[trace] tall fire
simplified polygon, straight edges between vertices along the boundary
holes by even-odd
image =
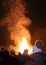
[[[7,49],[11,49],[9,50],[13,49],[17,55],[18,52],[24,53],[22,52],[26,49],[30,50],[29,51],[29,55],[32,51],[31,40],[31,35],[28,30],[29,29],[27,29],[30,24],[31,24],[31,20],[28,18],[26,17],[28,16],[25,16],[26,11],[25,10],[25,4],[24,0],[12,0],[13,3],[11,3],[11,9],[9,15],[8,13],[8,17],[5,18],[4,21],[7,21],[8,27],[9,32],[10,30],[11,36],[11,40],[15,41],[14,42],[14,44],[8,46],[10,47]]]

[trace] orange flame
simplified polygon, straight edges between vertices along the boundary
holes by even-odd
[[[20,42],[22,44],[19,45],[20,49],[19,47],[19,52],[21,52],[21,55],[23,53],[25,49],[28,49],[29,53],[28,51],[28,54],[32,53],[32,48],[30,48],[27,42],[27,39],[26,38],[22,38],[24,39]]]
[[[14,50],[17,55],[19,51],[20,52],[23,53],[24,50],[27,49],[29,50],[29,54],[32,53],[32,47],[30,47],[29,43],[30,45],[31,36],[29,35],[31,35],[28,30],[27,27],[31,24],[31,20],[25,16],[25,11],[26,13],[25,9],[25,5],[24,5],[26,3],[21,0],[16,0],[15,3],[15,7],[13,6],[10,11],[9,16],[3,21],[8,21],[8,30],[10,31],[11,35],[11,40],[14,40],[14,44],[9,45],[8,50],[9,48]],[[15,0],[13,0],[13,1],[14,1]],[[14,4],[13,3],[13,5],[14,5]],[[24,4],[23,4],[23,3],[24,3]]]

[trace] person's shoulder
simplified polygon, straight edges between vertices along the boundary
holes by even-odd
[[[36,57],[35,56],[37,57],[42,56],[40,57],[45,57],[45,54],[41,52],[37,52],[39,53],[34,53],[30,56]]]

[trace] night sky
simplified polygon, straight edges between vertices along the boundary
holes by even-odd
[[[39,29],[42,28],[46,28],[46,1],[44,0],[26,0],[27,2],[27,8],[28,12],[27,16],[31,19],[32,19],[32,23],[31,28],[32,32],[34,32]]]

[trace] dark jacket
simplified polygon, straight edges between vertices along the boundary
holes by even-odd
[[[32,53],[31,60],[31,65],[46,65],[46,60],[45,59],[46,55],[43,53],[34,53],[33,55]]]

